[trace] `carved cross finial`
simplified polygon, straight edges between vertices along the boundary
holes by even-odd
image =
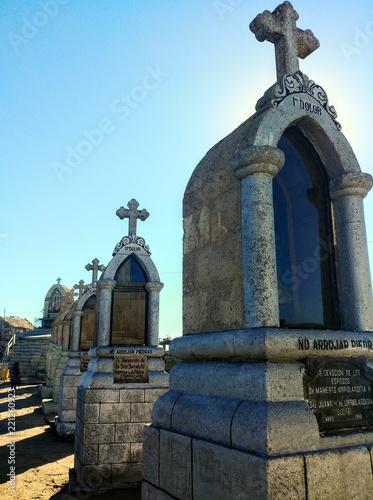
[[[88,271],[92,271],[92,283],[97,283],[98,271],[103,271],[105,270],[105,266],[103,265],[98,265],[99,261],[99,259],[95,258],[92,260],[92,264],[87,264],[84,268]]]
[[[296,27],[296,22],[299,18],[299,16],[290,3],[286,1],[277,7],[272,13],[267,10],[257,16],[250,24],[250,29],[255,35],[258,41],[268,41],[274,43],[275,48],[277,79],[279,82],[287,74],[292,74],[299,71],[299,57],[304,59],[320,46],[319,42],[311,30],[302,30]]]
[[[84,285],[84,280],[80,280],[79,283],[80,284],[75,284],[73,287],[73,289],[78,290],[79,295],[78,296],[79,299],[83,294],[83,292],[86,287],[86,285]]]
[[[137,210],[139,204],[134,198],[128,202],[127,206],[130,208],[126,209],[122,206],[116,211],[116,215],[121,219],[128,218],[129,220],[129,236],[136,236],[136,231],[137,219],[144,221],[150,216],[149,212],[145,209]]]
[[[74,302],[76,294],[77,295],[73,287],[69,292],[66,292],[66,294],[64,298],[62,300],[62,306],[61,310],[65,310],[71,306]]]
[[[57,278],[57,283],[59,286],[61,279],[61,278]]]

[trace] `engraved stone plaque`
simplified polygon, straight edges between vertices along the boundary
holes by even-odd
[[[316,416],[321,434],[326,434],[341,431],[355,430],[373,428],[373,401],[372,397],[373,375],[368,369],[364,358],[356,357],[344,358],[308,357],[306,363],[306,370],[304,381],[305,398]]]
[[[147,362],[147,356],[135,354],[128,355],[124,354],[114,354],[114,362],[113,367],[114,379],[114,383],[144,383],[149,382]]]
[[[86,355],[82,355],[80,358],[80,370],[81,372],[85,372],[88,370],[88,366],[90,358],[90,357]]]

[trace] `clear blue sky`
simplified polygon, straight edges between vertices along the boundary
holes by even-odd
[[[128,223],[115,216],[116,210],[134,197],[151,213],[147,220],[138,224],[138,234],[145,238],[165,286],[161,294],[160,337],[181,335],[182,261],[182,201],[184,189],[195,166],[212,146],[253,114],[256,102],[275,80],[274,49],[272,43],[258,43],[247,27],[254,17],[265,9],[272,10],[281,2],[250,0],[110,0],[2,0],[0,6],[1,195],[0,200],[0,314],[15,315],[32,320],[41,316],[45,294],[58,277],[70,288],[81,279],[88,283],[91,276],[84,268],[95,256],[106,266],[117,242],[127,233]],[[300,17],[298,24],[301,29],[311,28],[322,46],[300,64],[301,70],[325,89],[364,172],[373,173],[372,149],[373,85],[373,6],[370,0],[351,2],[317,0],[307,1],[292,2]],[[373,241],[373,196],[372,192],[365,201],[368,240]],[[369,243],[370,258],[373,263],[373,243]]]

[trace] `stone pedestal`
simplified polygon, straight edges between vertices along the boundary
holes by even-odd
[[[47,355],[47,376],[45,386],[42,386],[40,395],[43,401],[42,404],[42,411],[44,415],[49,414],[56,414],[58,410],[58,400],[57,403],[54,399],[54,392],[56,381],[55,375],[56,373],[56,369],[62,350],[62,346],[54,343],[51,346]]]
[[[169,352],[183,360],[170,373],[170,390],[155,403],[151,425],[144,429],[144,471],[143,498],[212,499],[267,499],[290,498],[309,499],[330,498],[355,498],[370,499],[373,488],[371,461],[373,430],[320,435],[317,419],[304,396],[305,356],[321,356],[326,354],[322,346],[329,346],[328,357],[341,356],[334,332],[299,330],[288,332],[281,329],[254,329],[188,336],[173,340]],[[361,334],[350,332],[338,332],[344,356],[363,356],[372,361],[373,333],[364,333],[365,345],[356,346]]]
[[[81,362],[82,356],[88,356],[88,351],[69,351],[67,360],[61,376],[58,406],[58,416],[55,421],[56,430],[59,435],[64,438],[69,438],[73,437],[75,433],[76,419],[77,392],[83,372],[81,370]]]
[[[60,390],[61,377],[67,361],[68,353],[67,351],[62,349],[58,358],[57,361],[54,374],[53,387],[53,398],[54,402],[58,404],[59,400]]]
[[[144,425],[149,424],[154,403],[168,389],[168,375],[164,372],[163,349],[155,347],[133,346],[122,346],[122,348],[104,347],[91,349],[89,353],[92,358],[89,364],[89,370],[82,377],[77,398],[77,409],[74,470],[70,482],[70,490],[89,491],[131,487],[139,485],[142,479],[142,437]],[[124,383],[114,383],[113,364],[114,356],[117,351],[122,352],[146,353],[147,358],[148,382]]]

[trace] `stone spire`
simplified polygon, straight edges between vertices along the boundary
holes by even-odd
[[[116,215],[121,219],[128,218],[129,220],[129,231],[128,236],[136,236],[136,231],[137,219],[144,221],[150,216],[149,212],[145,209],[137,210],[139,203],[134,199],[132,199],[127,203],[128,209],[126,209],[122,206],[116,211]]]
[[[286,1],[277,7],[272,13],[267,10],[257,16],[250,24],[250,29],[261,42],[266,40],[275,44],[275,49],[277,80],[281,81],[284,76],[299,71],[299,57],[304,59],[319,47],[319,42],[311,30],[302,30],[296,27],[296,22],[299,18],[299,16],[290,3]]]

